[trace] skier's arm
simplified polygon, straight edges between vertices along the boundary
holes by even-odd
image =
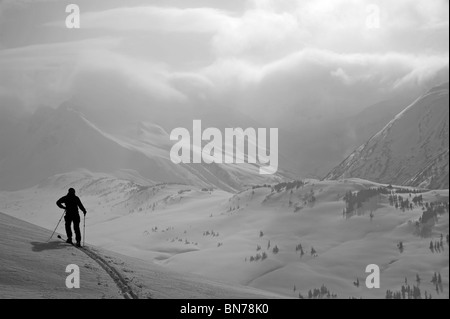
[[[62,209],[66,209],[66,207],[62,204],[65,204],[65,197],[63,197],[59,199],[56,203],[57,206]]]
[[[87,211],[83,205],[80,199],[78,197],[78,206],[84,214],[85,216],[87,212]]]

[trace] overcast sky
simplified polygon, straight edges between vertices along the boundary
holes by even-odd
[[[27,107],[43,105],[56,106],[69,98],[86,95],[85,90],[98,89],[100,99],[104,94],[103,82],[116,82],[118,92],[125,86],[154,102],[170,105],[202,103],[215,107],[233,107],[265,120],[274,119],[278,124],[302,117],[339,116],[354,112],[400,92],[412,92],[437,78],[448,78],[449,38],[449,0],[369,0],[163,0],[141,1],[135,0],[63,1],[41,0],[0,0],[0,97],[17,99]],[[76,2],[81,8],[81,30],[65,29],[65,5]],[[379,11],[379,27],[373,24]],[[127,107],[134,103],[128,90],[130,97]]]

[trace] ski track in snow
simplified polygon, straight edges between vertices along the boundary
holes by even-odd
[[[120,273],[111,265],[103,258],[97,253],[85,246],[81,248],[74,246],[96,262],[100,266],[104,269],[117,285],[121,292],[121,293],[125,299],[139,299],[138,297],[132,290],[128,283]]]

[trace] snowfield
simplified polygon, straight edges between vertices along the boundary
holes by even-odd
[[[102,267],[93,259],[80,250],[65,243],[54,236],[52,240],[48,241],[51,232],[42,228],[0,213],[0,255],[2,262],[0,266],[0,298],[91,299],[106,298],[110,299],[123,298],[119,287]],[[96,258],[102,258],[113,268],[120,273],[126,283],[139,298],[186,298],[190,299],[207,298],[236,299],[247,298],[251,299],[274,298],[280,298],[276,295],[254,289],[211,281],[197,276],[176,273],[137,259],[106,251],[101,249],[89,247],[89,251],[93,252]],[[66,277],[70,273],[64,273],[68,264],[77,264],[80,268],[80,289],[67,289],[65,283]]]
[[[126,269],[131,270],[137,284],[140,296],[156,298],[189,298],[191,292],[196,297],[243,296],[250,293],[263,297],[281,296],[287,298],[308,297],[308,292],[324,285],[336,298],[384,298],[387,290],[400,291],[406,280],[411,286],[416,285],[416,275],[421,278],[420,288],[423,297],[426,292],[434,298],[448,298],[449,268],[449,247],[447,242],[439,252],[430,250],[430,241],[438,241],[449,233],[449,216],[447,212],[438,216],[430,235],[423,237],[417,233],[415,223],[424,213],[420,205],[404,211],[390,205],[387,195],[381,195],[366,202],[355,214],[343,215],[345,204],[343,198],[346,192],[386,186],[359,179],[332,181],[307,180],[305,185],[288,189],[282,187],[275,190],[269,185],[262,185],[234,194],[221,190],[174,184],[142,185],[108,175],[79,171],[55,176],[36,186],[22,191],[0,193],[0,211],[48,229],[53,229],[62,213],[55,205],[56,200],[65,194],[69,187],[75,187],[88,210],[86,237],[87,243],[108,251],[109,256],[118,256],[127,263]],[[224,282],[240,292],[229,294],[229,287],[211,296],[188,288],[196,282],[191,276],[205,280]],[[366,267],[370,264],[377,264],[381,270],[381,289],[371,289],[365,287]],[[448,190],[423,192],[424,201],[448,203]],[[155,280],[161,272],[168,282],[172,280],[187,290],[175,287],[173,291]],[[440,273],[443,281],[438,288],[430,281],[435,273]],[[398,195],[407,199],[412,188],[400,188],[406,193]],[[298,245],[302,245],[304,256],[297,249]],[[397,247],[400,241],[404,247],[402,251]],[[45,241],[42,236],[32,241]],[[360,283],[359,288],[353,284],[357,279]],[[318,253],[311,256],[312,247]],[[61,225],[58,232],[65,232]]]

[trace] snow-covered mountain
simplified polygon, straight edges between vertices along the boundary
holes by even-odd
[[[357,177],[384,183],[390,183],[400,185],[418,186],[432,189],[449,188],[449,84],[447,83],[433,89],[410,105],[398,115],[383,129],[355,151],[343,162],[327,175],[325,179],[335,179]]]
[[[172,145],[167,132],[159,126],[149,123],[140,123],[130,131],[120,135],[107,133],[90,121],[81,113],[69,107],[63,106],[57,109],[41,108],[30,118],[23,119],[20,123],[2,131],[1,150],[7,149],[0,158],[0,190],[17,190],[33,186],[54,175],[84,169],[94,172],[114,174],[134,180],[145,181],[150,184],[161,183],[179,183],[205,187],[214,187],[230,191],[240,190],[244,185],[280,181],[281,175],[265,176],[259,175],[259,167],[250,164],[234,165],[227,164],[221,165],[214,164],[176,165],[171,162],[169,152]]]

